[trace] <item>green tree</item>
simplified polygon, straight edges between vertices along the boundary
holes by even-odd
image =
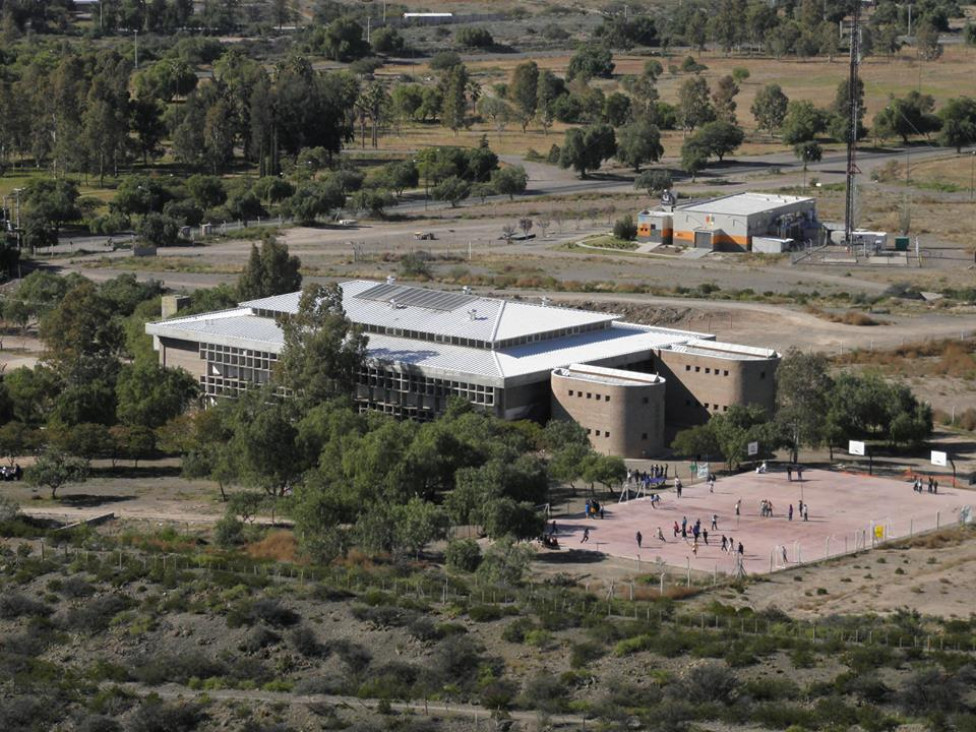
[[[466,95],[469,81],[469,75],[464,65],[460,64],[451,68],[446,75],[443,86],[443,99],[441,111],[441,120],[443,125],[449,128],[457,134],[460,129],[467,125],[467,99]]]
[[[301,263],[298,257],[290,254],[287,245],[277,241],[275,237],[269,235],[263,238],[260,250],[252,244],[249,260],[238,279],[237,288],[237,295],[240,301],[254,300],[297,291],[301,289],[302,279],[300,272]]]
[[[816,136],[824,131],[826,127],[826,116],[824,112],[818,109],[809,101],[789,101],[787,111],[782,126],[782,140],[787,144],[793,145],[813,140]]]
[[[495,171],[492,175],[491,183],[494,190],[501,195],[509,195],[510,200],[514,200],[514,195],[523,193],[526,189],[527,185],[528,177],[525,170],[522,166],[510,166]]]
[[[650,197],[671,188],[673,184],[672,176],[669,170],[654,169],[656,170],[646,170],[641,173],[635,179],[634,188],[640,190],[645,190]]]
[[[64,452],[49,447],[38,457],[33,466],[26,469],[25,478],[29,485],[50,489],[52,500],[56,499],[58,490],[69,484],[81,483],[87,480],[89,467],[86,460],[69,455]]]
[[[827,358],[821,353],[805,353],[794,347],[787,351],[776,371],[776,420],[783,426],[784,432],[788,437],[793,462],[797,463],[800,446],[816,447],[822,444],[829,396],[832,385]]]
[[[806,186],[806,175],[809,163],[814,162],[819,162],[822,158],[823,149],[818,142],[811,141],[799,143],[793,146],[793,151],[796,158],[802,162],[803,172],[803,185]]]
[[[365,32],[362,26],[351,16],[345,16],[337,19],[326,26],[317,38],[324,53],[333,60],[342,62],[355,60],[367,56],[371,48],[365,40]]]
[[[374,53],[395,56],[403,53],[406,47],[405,40],[396,28],[382,27],[371,33],[371,42]]]
[[[963,147],[976,143],[976,98],[962,96],[949,99],[938,114],[942,120],[942,128],[939,138],[939,144],[945,147],[953,147],[959,153]]]
[[[693,182],[698,174],[707,166],[709,155],[709,151],[703,144],[699,137],[696,135],[686,139],[682,146],[680,154],[681,168],[691,175]]]
[[[657,126],[645,121],[636,121],[619,129],[617,143],[616,158],[622,163],[633,167],[634,171],[639,173],[641,165],[651,162],[657,162],[663,154],[664,150],[660,138],[660,131]]]
[[[12,421],[0,426],[0,456],[8,461],[10,468],[14,466],[17,458],[28,454],[35,446],[37,439],[37,433],[28,425],[18,421]]]
[[[418,558],[424,547],[432,541],[443,538],[446,534],[446,517],[440,507],[414,495],[407,503],[393,507],[394,531],[394,539],[397,547],[408,550]]]
[[[245,485],[265,491],[270,497],[277,498],[285,496],[298,481],[306,466],[297,458],[296,441],[298,433],[294,418],[292,406],[276,399],[267,391],[255,390],[240,401],[235,415],[234,436],[232,443],[232,451],[237,461],[240,478]]]
[[[934,113],[935,101],[931,95],[921,93],[916,90],[910,90],[903,99],[893,99],[874,117],[875,135],[884,138],[897,135],[901,137],[903,142],[907,145],[909,136],[923,135],[927,137],[933,132],[937,132],[942,126],[942,119]]]
[[[560,153],[559,165],[563,168],[572,168],[578,172],[581,178],[586,178],[588,171],[598,169],[603,161],[613,156],[616,151],[616,137],[613,129],[610,125],[602,124],[581,128],[575,128],[567,130],[564,144]]]
[[[571,58],[567,70],[567,80],[578,78],[585,80],[596,77],[603,78],[611,78],[615,67],[610,50],[602,45],[586,44],[579,49]]]
[[[741,128],[728,122],[716,121],[707,123],[697,131],[693,137],[701,146],[708,156],[716,156],[721,162],[726,155],[732,152],[740,146],[744,140],[744,133]]]
[[[540,72],[537,64],[533,61],[528,61],[520,64],[514,69],[508,89],[507,96],[515,106],[524,133],[528,123],[535,115],[538,107],[539,85]]]
[[[91,282],[83,281],[68,291],[58,306],[44,315],[40,321],[39,334],[46,347],[44,358],[61,374],[80,381],[113,372],[124,343],[124,333],[112,303],[100,294],[97,287]]]
[[[284,346],[275,375],[275,380],[313,405],[336,397],[348,397],[355,392],[359,374],[365,363],[367,338],[346,316],[342,306],[342,291],[338,285],[306,285],[300,298],[297,313],[284,318],[282,325],[284,333]]]
[[[123,366],[116,382],[117,414],[120,421],[128,425],[135,425],[156,429],[184,412],[198,394],[197,381],[183,369],[170,369],[154,363],[141,362],[136,364]]]
[[[931,61],[941,57],[943,50],[939,38],[939,30],[935,23],[933,23],[930,18],[924,17],[918,23],[915,38],[916,45],[920,57],[927,61]]]
[[[77,183],[71,180],[59,179],[40,179],[30,184],[24,194],[24,202],[26,210],[26,244],[31,246],[35,243],[56,243],[61,229],[66,223],[80,218],[81,213],[77,205],[79,194]]]
[[[679,95],[678,114],[683,128],[687,130],[693,130],[715,119],[715,111],[710,102],[708,85],[705,79],[699,76],[695,76],[684,81],[679,89]]]
[[[340,187],[334,181],[330,180],[325,182],[310,181],[300,184],[294,194],[282,205],[282,209],[285,214],[294,217],[299,225],[310,226],[314,225],[318,217],[327,215],[345,203],[345,195]]]
[[[712,100],[717,120],[735,125],[737,121],[735,112],[737,105],[735,98],[740,91],[739,86],[731,75],[727,75],[720,78],[712,95]]]
[[[759,128],[771,133],[779,129],[783,124],[786,117],[789,100],[778,84],[768,84],[758,92],[750,110],[756,121]]]
[[[446,201],[450,202],[452,208],[457,206],[461,201],[469,197],[471,190],[471,183],[457,176],[451,176],[441,181],[431,189],[431,196],[436,200]]]

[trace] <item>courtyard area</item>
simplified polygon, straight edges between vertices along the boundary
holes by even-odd
[[[973,491],[945,484],[932,493],[924,476],[922,492],[913,491],[912,478],[896,479],[822,470],[804,470],[802,482],[776,465],[763,475],[753,472],[717,479],[712,493],[706,482],[685,486],[679,499],[672,487],[660,493],[661,499],[654,505],[648,496],[618,503],[616,498],[601,504],[605,518],[586,518],[582,512],[554,516],[561,548],[592,550],[635,562],[635,569],[651,573],[655,563],[701,572],[727,574],[735,570],[735,553],[722,550],[722,536],[737,549],[741,541],[744,570],[750,574],[765,573],[870,547],[876,543],[956,524],[966,515],[976,496]],[[701,534],[696,553],[691,529],[697,520],[708,533],[707,544]],[[687,538],[675,536],[674,525],[687,521]],[[761,516],[762,502],[772,503],[772,515]],[[801,500],[808,512],[806,521],[799,510]],[[793,505],[793,518],[789,518],[789,506]],[[583,541],[585,529],[589,529],[587,541]],[[641,547],[637,541],[637,532],[641,533]]]

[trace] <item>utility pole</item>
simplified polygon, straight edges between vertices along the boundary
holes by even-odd
[[[855,227],[856,207],[856,176],[858,172],[856,161],[856,150],[858,126],[858,89],[860,54],[860,23],[861,1],[856,0],[853,4],[850,38],[849,82],[849,122],[847,148],[846,190],[845,213],[845,241],[849,246],[853,246],[853,232]]]
[[[138,55],[138,30],[134,28],[134,68],[137,70],[139,66]]]

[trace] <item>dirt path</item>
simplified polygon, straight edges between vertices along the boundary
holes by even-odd
[[[154,694],[165,699],[175,700],[204,695],[210,699],[220,701],[260,701],[279,704],[302,705],[321,704],[350,709],[358,709],[378,713],[379,700],[358,697],[320,694],[310,695],[298,695],[285,692],[272,692],[257,690],[239,690],[227,689],[209,690],[198,694],[192,690],[172,684],[150,687],[133,683],[116,684],[104,683],[103,688],[120,687],[143,698]],[[428,715],[433,714],[468,719],[477,724],[481,722],[487,723],[494,718],[491,712],[480,706],[460,703],[454,704],[439,702],[405,702],[395,701],[390,703],[390,708],[399,712]],[[585,725],[585,717],[576,715],[557,714],[547,717],[552,725]],[[512,710],[506,713],[507,718],[520,722],[536,724],[539,719],[539,713],[535,711]]]

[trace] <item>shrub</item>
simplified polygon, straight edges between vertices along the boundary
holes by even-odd
[[[637,228],[632,218],[629,214],[620,218],[614,223],[613,230],[613,234],[615,238],[627,241],[631,241],[635,239],[637,235]]]
[[[478,27],[464,27],[459,29],[455,34],[455,40],[459,45],[471,48],[489,48],[494,45],[494,40],[492,35],[487,29]]]
[[[503,640],[513,643],[524,643],[527,633],[533,629],[535,625],[532,619],[526,618],[518,618],[503,629],[502,634]]]
[[[4,495],[0,495],[0,523],[11,521],[18,515],[20,508],[18,503],[8,496]]]
[[[112,718],[100,715],[93,715],[84,718],[76,727],[77,732],[121,732],[122,726]]]
[[[468,615],[471,620],[475,622],[490,622],[498,620],[506,615],[505,609],[497,605],[476,605],[468,608]]]
[[[223,548],[229,548],[240,545],[244,543],[244,524],[234,515],[228,513],[216,523],[214,533],[214,539],[217,545]]]
[[[543,673],[527,682],[519,700],[520,706],[550,714],[562,712],[568,708],[569,690],[557,677]]]
[[[65,579],[61,584],[60,591],[65,597],[72,598],[82,598],[91,597],[95,592],[95,587],[83,577],[75,575]]]
[[[187,684],[191,678],[204,679],[227,675],[227,666],[220,661],[208,658],[197,651],[175,655],[147,655],[137,660],[132,670],[132,674],[135,679],[147,685],[157,685],[168,682]]]
[[[592,661],[599,659],[606,653],[606,645],[590,642],[583,642],[578,644],[573,644],[570,659],[570,664],[573,669],[578,669],[583,668]]]
[[[738,683],[734,673],[726,666],[713,663],[709,663],[693,667],[683,683],[683,698],[695,703],[719,702],[725,704],[731,703]]]
[[[277,644],[281,639],[278,634],[263,625],[259,625],[251,630],[240,645],[240,650],[250,653],[254,653],[268,646]]]
[[[165,703],[158,699],[150,697],[139,708],[129,723],[128,728],[131,732],[194,732],[206,718],[202,706],[196,703]]]
[[[456,571],[471,572],[475,571],[481,563],[482,557],[480,546],[472,539],[452,540],[448,545],[445,554],[446,564],[448,568]]]
[[[340,639],[332,643],[332,648],[339,657],[346,665],[351,672],[355,673],[359,673],[367,669],[371,661],[371,654],[365,647],[357,643],[344,639]]]
[[[290,643],[295,650],[303,656],[309,658],[323,658],[329,655],[329,648],[319,642],[315,633],[312,629],[305,625],[302,625],[291,631],[288,638]]]
[[[249,615],[252,622],[259,620],[264,622],[273,627],[281,628],[295,626],[301,619],[300,615],[294,611],[285,607],[276,599],[262,598],[253,603]]]
[[[51,607],[43,603],[29,598],[19,593],[14,592],[0,596],[0,618],[7,619],[13,619],[25,616],[44,617],[51,615],[53,611]]]
[[[101,633],[108,629],[114,616],[128,608],[130,603],[126,598],[113,594],[95,598],[83,606],[70,610],[63,621],[65,629],[92,634]]]

